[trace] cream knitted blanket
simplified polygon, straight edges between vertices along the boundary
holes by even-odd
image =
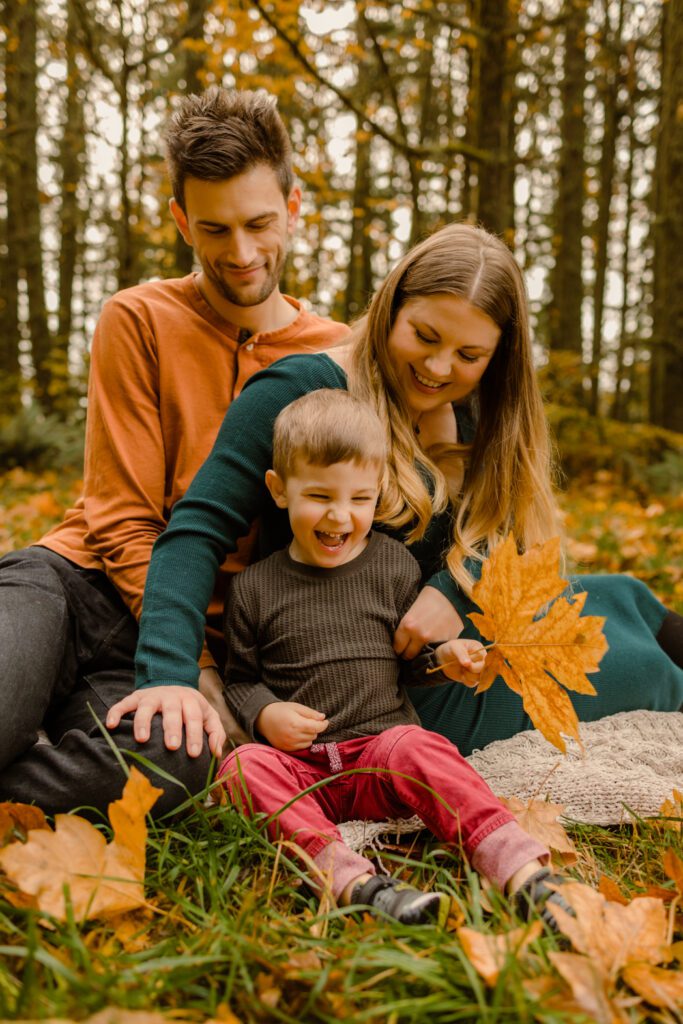
[[[655,816],[674,788],[683,791],[683,714],[639,710],[619,713],[594,722],[580,724],[580,733],[585,749],[584,755],[574,741],[568,741],[568,754],[562,755],[536,730],[522,733],[508,739],[494,742],[466,759],[486,780],[496,795],[503,797],[516,796],[522,800],[541,799],[564,806],[564,818],[579,822],[604,825],[625,823],[636,817]],[[394,837],[423,828],[419,817],[392,822],[346,822],[340,826],[345,842],[354,849],[383,848]]]

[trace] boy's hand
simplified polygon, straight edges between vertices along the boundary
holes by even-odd
[[[394,637],[394,651],[402,657],[409,660],[415,657],[421,651],[425,644],[437,642],[445,636],[457,636],[463,630],[463,623],[452,603],[437,589],[427,585],[422,590],[399,624]]]
[[[275,702],[264,707],[256,718],[255,727],[268,741],[274,748],[287,752],[308,749],[320,733],[327,729],[329,724],[323,713],[296,702]]]
[[[133,730],[135,739],[142,744],[149,739],[151,720],[156,713],[160,713],[162,717],[165,744],[168,749],[175,750],[180,748],[183,724],[185,728],[187,754],[192,757],[200,756],[202,748],[203,732],[207,732],[210,751],[220,758],[226,735],[218,714],[198,690],[186,686],[160,685],[135,691],[111,707],[107,715],[106,724],[109,729],[115,729],[124,715],[135,711]]]
[[[436,659],[444,674],[450,679],[472,685],[477,682],[477,678],[484,668],[486,657],[486,650],[479,641],[471,639],[454,639],[440,645],[436,649]]]

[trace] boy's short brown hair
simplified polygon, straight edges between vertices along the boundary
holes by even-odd
[[[283,481],[295,471],[296,461],[299,458],[313,465],[326,467],[336,463],[350,461],[362,464],[376,464],[381,475],[386,464],[387,444],[385,429],[373,408],[342,389],[320,389],[305,395],[284,408],[275,420],[273,438],[273,468]]]
[[[185,210],[184,192],[185,178],[192,177],[207,181],[225,180],[246,172],[260,164],[270,166],[276,175],[286,201],[293,186],[290,139],[277,110],[275,98],[262,91],[238,90],[229,91],[217,86],[212,86],[202,93],[185,97],[178,108],[170,117],[165,132],[167,164],[175,201]]]

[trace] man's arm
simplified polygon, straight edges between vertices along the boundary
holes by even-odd
[[[140,616],[144,584],[154,542],[164,528],[165,451],[160,418],[156,340],[146,323],[116,296],[104,305],[93,339],[88,400],[84,481],[84,505],[88,528],[87,543],[101,558],[107,574],[136,618]]]

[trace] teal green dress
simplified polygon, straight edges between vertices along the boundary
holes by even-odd
[[[136,687],[172,684],[196,687],[198,683],[197,661],[203,644],[205,617],[217,570],[255,519],[261,520],[261,556],[285,546],[292,539],[286,512],[275,508],[263,480],[272,463],[272,430],[277,413],[297,398],[319,388],[347,388],[345,372],[325,354],[288,356],[251,378],[238,398],[230,405],[211,452],[183,498],[175,506],[167,528],[155,544],[145,589],[136,664]],[[585,576],[571,582],[573,588],[588,590],[585,613],[607,616],[606,632],[610,647],[592,681],[598,692],[597,697],[571,696],[581,720],[594,720],[619,711],[640,708],[675,711],[683,705],[683,673],[657,645],[656,635],[667,612],[646,587],[631,577],[615,576]],[[410,694],[424,726],[451,739],[465,755],[495,739],[505,738],[532,727],[519,698],[500,679],[482,696],[457,683],[411,688]],[[435,587],[451,600],[466,624],[465,636],[480,638],[466,614],[475,608],[443,568],[443,553],[448,549],[451,524],[449,511],[433,518],[424,538],[409,548],[421,566],[424,583]],[[456,410],[462,437],[467,435],[466,411]]]

